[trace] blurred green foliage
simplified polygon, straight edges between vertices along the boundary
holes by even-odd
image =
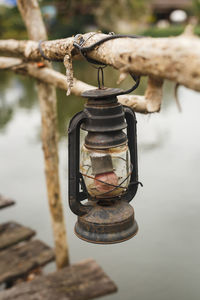
[[[9,8],[10,7],[0,6],[0,38],[3,39],[15,38],[18,39],[24,39],[27,37],[24,25],[18,10],[17,7]]]
[[[37,99],[35,87],[31,78],[19,75],[17,76],[8,71],[3,71],[0,74],[1,81],[0,79],[0,132],[4,131],[7,124],[12,120],[14,116],[16,111],[20,108],[29,111],[36,105],[36,101]]]
[[[193,0],[193,7],[192,11],[194,14],[198,19],[199,22],[200,20],[200,0]]]
[[[58,38],[70,36],[74,34],[95,30],[100,30],[105,32],[112,31],[117,29],[116,24],[120,21],[124,21],[130,24],[142,19],[147,11],[149,1],[145,0],[80,0],[43,0],[39,2],[43,12],[43,16],[47,26],[48,32],[50,38]],[[12,38],[23,39],[27,37],[24,25],[19,13],[17,7],[11,8],[0,6],[0,38]],[[56,8],[57,12],[57,17],[51,20],[45,12],[45,6],[52,6]]]
[[[162,37],[177,36],[184,32],[185,26],[186,25],[171,25],[171,26],[164,28],[159,28],[155,26],[151,26],[147,29],[144,31],[140,32],[141,35],[155,37]],[[198,26],[195,26],[194,32],[196,35],[200,35],[200,25],[196,25]]]
[[[104,32],[114,31],[117,33],[138,33],[138,26],[140,34],[156,37],[176,36],[183,32],[184,28],[184,25],[172,25],[166,28],[158,28],[155,26],[146,26],[148,24],[153,24],[155,20],[155,16],[152,15],[150,11],[150,5],[151,1],[145,0],[79,0],[43,0],[39,1],[50,39],[62,38],[89,31],[95,31],[100,30]],[[27,37],[26,31],[22,20],[18,11],[17,7],[11,8],[0,6],[0,38],[3,39],[9,38],[26,39]],[[192,12],[200,21],[200,0],[192,0],[193,4]],[[54,7],[57,12],[57,17],[51,19],[45,11],[45,7]],[[200,34],[200,27],[196,25],[195,32],[196,34]],[[141,24],[146,24],[145,26]]]

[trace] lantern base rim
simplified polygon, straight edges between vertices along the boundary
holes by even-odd
[[[98,244],[113,244],[123,242],[131,238],[136,235],[138,231],[138,227],[137,223],[134,218],[134,211],[131,205],[126,202],[122,201],[117,201],[115,204],[107,207],[103,207],[97,204],[93,207],[89,213],[84,216],[78,218],[75,227],[75,234],[81,239],[88,242]]]
[[[78,238],[87,242],[95,244],[100,244],[104,245],[109,244],[115,244],[124,242],[130,239],[136,235],[138,231],[138,225],[136,221],[135,221],[132,229],[131,232],[127,232],[127,237],[122,239],[117,239],[117,237],[112,241],[107,240],[103,235],[99,234],[98,236],[99,240],[97,242],[96,238],[95,240],[89,239],[83,236],[84,234],[83,230],[81,236],[77,231],[77,227],[75,224],[74,232]]]

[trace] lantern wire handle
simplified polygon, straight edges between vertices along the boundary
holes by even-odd
[[[42,43],[46,41],[44,40],[40,40],[38,44],[38,49],[40,53],[41,56],[46,60],[50,62],[52,61],[55,62],[63,62],[63,59],[51,59],[46,56],[42,48]]]
[[[98,78],[98,88],[100,89],[104,87],[104,76],[103,69],[106,67],[98,67],[97,80]],[[101,83],[100,80],[100,73],[101,75]]]
[[[99,89],[104,88],[104,84],[103,69],[107,66],[106,64],[96,60],[92,59],[87,56],[87,52],[94,50],[95,48],[96,47],[107,41],[114,39],[123,38],[142,38],[142,36],[132,35],[128,35],[114,34],[112,31],[108,36],[96,42],[89,46],[84,47],[84,45],[89,39],[93,37],[96,33],[92,34],[88,39],[84,40],[81,34],[77,34],[75,37],[73,45],[80,53],[89,63],[94,64],[93,67],[97,69],[98,69],[97,80],[98,78],[98,87]],[[130,89],[124,90],[119,90],[112,96],[117,96],[131,93],[133,91],[139,86],[140,80],[140,76],[136,75],[131,72],[129,72],[129,73],[133,79],[134,79],[135,83]],[[101,71],[102,81],[102,86],[101,88],[100,79],[100,73]],[[94,65],[99,65],[99,67],[95,67]]]
[[[105,42],[113,39],[124,38],[135,38],[133,39],[139,38],[143,38],[143,36],[135,35],[129,35],[115,34],[114,32],[110,32],[107,36],[89,46],[83,47],[84,44],[91,38],[99,32],[96,32],[88,37],[86,40],[84,40],[81,34],[77,34],[75,37],[74,43],[73,44],[76,49],[78,49],[88,62],[99,65],[107,65],[103,63],[93,59],[87,57],[87,52],[94,50],[94,48],[100,45]]]

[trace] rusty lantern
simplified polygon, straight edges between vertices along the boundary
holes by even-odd
[[[84,110],[76,114],[70,122],[69,129],[69,203],[71,210],[79,217],[75,226],[75,232],[78,237],[88,242],[106,244],[122,242],[134,236],[138,232],[138,227],[134,217],[134,211],[132,207],[129,203],[137,193],[138,181],[137,142],[136,129],[136,118],[134,113],[129,107],[123,106],[117,101],[117,96],[131,91],[137,87],[140,79],[136,79],[136,84],[130,90],[124,91],[120,89],[106,88],[101,88],[84,92],[82,96],[88,99],[86,104]],[[80,128],[87,133],[84,139],[84,142],[80,150]]]

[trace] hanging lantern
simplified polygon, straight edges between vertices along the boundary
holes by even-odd
[[[132,207],[129,203],[136,194],[138,185],[137,139],[136,132],[136,118],[134,112],[128,107],[122,106],[117,100],[117,96],[123,94],[128,93],[137,87],[140,79],[136,79],[136,84],[130,90],[124,91],[120,89],[105,88],[101,88],[84,92],[82,96],[88,99],[86,104],[84,110],[76,114],[72,119],[69,126],[69,203],[71,210],[79,217],[75,226],[75,232],[78,237],[89,242],[107,244],[121,242],[131,238],[137,233],[138,227],[134,215],[134,211]],[[80,149],[80,128],[87,133],[83,144]],[[87,198],[86,204],[81,202]]]

